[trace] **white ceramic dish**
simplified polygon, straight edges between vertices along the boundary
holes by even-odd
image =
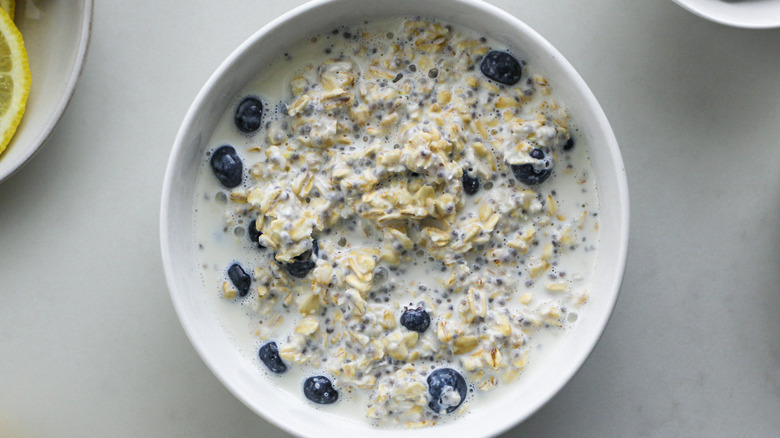
[[[31,159],[46,141],[64,112],[72,95],[83,65],[91,31],[92,11],[93,0],[59,1],[20,1],[16,2],[15,22],[22,33],[28,53],[32,79],[31,89],[23,119],[13,139],[0,157],[0,183]]]
[[[163,262],[172,300],[185,331],[202,358],[224,385],[249,407],[283,429],[302,436],[376,437],[487,436],[499,433],[527,418],[551,398],[577,371],[594,347],[607,323],[617,298],[625,264],[628,238],[628,192],[624,169],[616,140],[602,110],[586,85],[572,67],[548,42],[519,20],[499,9],[477,0],[449,0],[444,8],[441,1],[430,0],[323,0],[306,4],[273,21],[250,38],[228,57],[203,87],[185,117],[172,150],[164,183],[161,207],[161,241]],[[590,300],[573,330],[559,341],[547,364],[524,374],[513,390],[455,421],[422,430],[388,430],[350,421],[313,408],[298,397],[275,386],[249,360],[245,359],[227,337],[209,302],[198,271],[192,216],[196,179],[215,124],[242,87],[273,58],[303,38],[348,22],[390,15],[420,15],[479,30],[508,45],[548,78],[569,109],[581,132],[583,143],[591,146],[591,157],[600,189],[600,251]]]
[[[780,27],[780,0],[672,0],[677,4],[693,13],[711,21],[730,26],[742,28],[763,29]]]

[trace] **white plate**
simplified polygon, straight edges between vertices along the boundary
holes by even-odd
[[[760,29],[780,27],[780,0],[672,0],[679,5],[693,13],[711,21],[730,26],[744,28]]]
[[[72,94],[83,65],[91,28],[93,0],[46,1],[42,0],[17,0],[15,22],[23,36],[28,53],[32,79],[31,89],[23,119],[8,147],[0,157],[0,183],[7,178],[32,158],[48,138],[64,112]]]

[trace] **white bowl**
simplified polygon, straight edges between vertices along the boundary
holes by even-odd
[[[628,236],[628,193],[624,169],[616,140],[601,108],[582,79],[556,49],[526,25],[502,10],[477,0],[452,0],[445,2],[430,0],[325,0],[308,3],[278,18],[253,35],[227,58],[203,87],[186,115],[175,142],[166,173],[161,204],[161,234],[162,256],[171,297],[181,322],[192,343],[208,366],[231,392],[253,410],[287,431],[303,436],[378,437],[484,436],[496,434],[524,420],[551,398],[578,370],[594,347],[607,323],[616,301],[625,265]],[[546,364],[524,374],[514,388],[489,404],[455,421],[422,430],[386,430],[347,420],[310,407],[299,398],[273,385],[228,339],[209,302],[198,270],[192,217],[196,181],[208,142],[220,115],[225,112],[242,87],[273,59],[293,44],[314,33],[330,30],[338,25],[377,16],[403,15],[429,17],[481,31],[505,44],[525,58],[533,69],[546,75],[568,107],[582,135],[582,144],[590,144],[590,153],[600,190],[600,247],[591,298],[571,332],[562,338]]]
[[[24,116],[13,138],[7,148],[0,156],[0,183],[31,159],[46,141],[64,112],[72,95],[83,65],[90,35],[92,15],[92,0],[76,0],[72,1],[46,1],[42,2],[16,1],[15,22],[21,31],[28,54],[32,78],[31,89]]]
[[[677,4],[691,12],[711,21],[730,26],[742,28],[761,29],[776,28],[780,27],[780,0],[672,0]]]

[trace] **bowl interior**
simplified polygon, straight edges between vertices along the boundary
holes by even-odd
[[[625,262],[628,232],[628,195],[623,166],[615,138],[601,109],[592,94],[577,73],[550,44],[517,19],[494,7],[475,0],[452,0],[443,8],[441,2],[422,0],[399,0],[392,2],[373,0],[334,0],[309,3],[275,20],[244,43],[222,64],[199,93],[186,116],[175,143],[168,166],[163,193],[161,217],[162,255],[171,296],[184,329],[198,352],[219,379],[244,403],[270,421],[296,434],[315,436],[326,430],[338,430],[341,437],[356,437],[370,433],[375,436],[482,436],[495,434],[525,419],[552,397],[579,368],[595,345],[607,322],[616,301]],[[398,15],[423,16],[478,30],[506,44],[526,59],[533,69],[546,75],[570,111],[585,144],[589,144],[600,191],[600,250],[590,301],[582,311],[574,329],[558,343],[547,364],[525,373],[513,389],[456,421],[423,430],[384,430],[353,422],[313,409],[271,383],[230,343],[209,304],[197,270],[192,219],[195,183],[208,141],[219,117],[244,85],[282,51],[306,37],[342,24],[373,17]]]
[[[706,19],[726,25],[744,28],[775,28],[780,27],[780,0],[673,0],[684,8]]]
[[[28,54],[32,80],[31,88],[25,113],[13,139],[0,157],[0,181],[4,180],[29,160],[45,142],[63,113],[72,94],[83,64],[89,38],[92,13],[92,0],[80,0],[68,2],[16,2],[15,22],[22,33]]]

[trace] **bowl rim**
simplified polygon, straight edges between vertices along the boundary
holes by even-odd
[[[84,10],[79,35],[79,43],[74,61],[73,68],[68,77],[66,85],[63,89],[59,99],[45,124],[26,150],[12,166],[0,174],[0,183],[8,179],[28,163],[44,146],[58,124],[71,101],[77,83],[83,70],[91,37],[93,18],[93,0],[84,0]]]
[[[176,289],[170,238],[171,227],[169,209],[177,164],[175,159],[183,149],[190,146],[183,143],[187,134],[193,128],[196,115],[202,108],[210,91],[214,88],[254,44],[283,27],[288,20],[317,8],[351,0],[313,0],[284,13],[261,28],[239,45],[218,67],[199,91],[186,113],[173,144],[163,183],[160,218],[160,237],[162,258],[169,294],[180,322],[189,340],[209,369],[232,394],[253,411],[282,430],[302,436],[308,436],[304,426],[287,424],[273,416],[266,407],[249,398],[224,375],[219,372],[213,362],[205,345],[195,335],[197,322],[186,314],[182,296]],[[552,385],[547,396],[522,417],[501,420],[498,425],[486,426],[485,433],[492,435],[501,433],[524,421],[549,402],[571,379],[580,369],[597,345],[613,313],[625,272],[628,249],[629,223],[629,206],[628,187],[625,169],[614,133],[601,107],[590,89],[570,63],[544,38],[520,19],[497,7],[479,0],[450,0],[482,13],[501,17],[512,24],[515,31],[525,33],[547,53],[551,55],[573,82],[573,86],[581,92],[589,107],[595,111],[594,115],[606,140],[607,155],[613,160],[619,207],[616,221],[617,247],[612,279],[606,280],[612,287],[603,306],[606,316],[599,323],[584,349],[585,353],[577,356],[565,374]],[[443,429],[446,425],[418,430],[400,429],[402,433],[416,436],[422,430],[428,436]],[[378,436],[383,436],[387,429],[375,429]],[[451,434],[453,429],[447,429]]]

